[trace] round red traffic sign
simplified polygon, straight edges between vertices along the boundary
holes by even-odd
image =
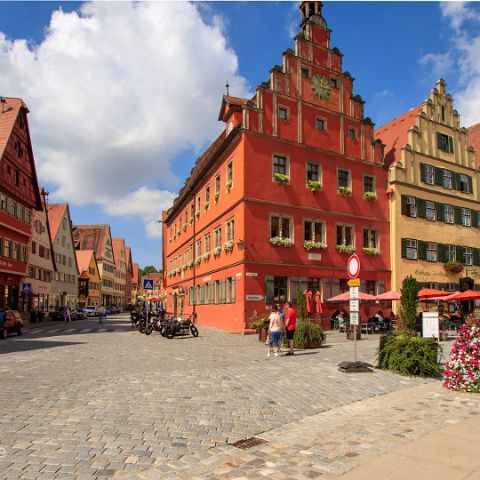
[[[360,269],[360,261],[357,255],[354,254],[349,257],[347,265],[347,271],[350,278],[355,278],[359,275]]]

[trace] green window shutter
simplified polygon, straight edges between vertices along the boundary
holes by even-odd
[[[401,198],[401,213],[402,215],[406,215],[407,213],[407,197],[404,195],[402,195]]]
[[[274,298],[274,277],[272,276],[267,276],[265,277],[266,291],[266,302],[273,302]]]
[[[407,240],[402,238],[401,241],[401,256],[402,258],[406,258],[407,242]]]
[[[418,259],[421,260],[426,260],[427,249],[427,245],[426,242],[418,240]]]
[[[420,218],[426,218],[426,201],[423,199],[417,198],[417,216]]]
[[[462,263],[463,263],[463,258],[464,248],[461,246],[456,246],[455,249],[456,257],[456,261]]]
[[[479,266],[480,264],[480,250],[477,248],[472,248],[473,257],[473,261],[472,262],[474,266]]]
[[[460,174],[456,172],[452,172],[452,180],[453,186],[452,184],[453,189],[460,190]]]
[[[462,222],[461,208],[459,207],[454,207],[454,212],[455,224],[459,224],[459,226]]]
[[[478,212],[474,210],[471,210],[471,219],[472,227],[477,227],[478,229]]]
[[[437,257],[439,262],[445,262],[446,255],[445,254],[445,248],[446,248],[444,244],[440,244],[440,242],[437,246]]]
[[[444,222],[445,218],[444,211],[444,204],[440,203],[435,203],[436,209],[436,220]]]
[[[434,181],[435,185],[442,186],[443,186],[443,170],[444,169],[435,167],[434,170]]]
[[[449,152],[452,153],[454,152],[453,139],[452,137],[448,136],[448,144]]]
[[[420,167],[421,180],[424,184],[426,180],[426,168],[425,164],[421,163],[420,166]]]
[[[468,176],[469,192],[469,193],[473,193],[473,181],[471,176]]]

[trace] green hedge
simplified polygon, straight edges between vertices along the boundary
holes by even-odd
[[[319,347],[321,343],[325,340],[326,336],[322,329],[319,325],[309,323],[308,321],[301,321],[296,327],[295,333],[294,337],[295,347],[303,349],[315,348]]]
[[[378,353],[379,368],[408,376],[435,377],[439,375],[440,371],[440,367],[438,361],[438,354],[441,349],[437,342],[429,338],[416,337],[402,332],[386,336],[380,345]]]

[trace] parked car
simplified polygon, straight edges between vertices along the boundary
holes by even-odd
[[[17,333],[20,337],[23,333],[23,320],[19,312],[15,310],[0,310],[0,338],[6,339],[9,333]]]
[[[75,310],[77,317],[77,319],[85,319],[87,318],[87,314],[84,308],[77,307]]]
[[[60,308],[50,313],[50,318],[53,320],[61,320],[59,321],[65,320],[65,312],[67,308],[68,307],[60,307]],[[77,313],[75,309],[70,309],[70,314],[71,320],[77,320]]]
[[[106,309],[106,313],[109,314],[114,314],[118,313],[118,311],[117,307],[113,306],[107,306]]]
[[[89,317],[96,316],[98,315],[97,308],[96,306],[87,306],[84,310],[87,316]]]

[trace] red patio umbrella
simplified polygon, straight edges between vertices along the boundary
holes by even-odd
[[[350,299],[350,294],[348,291],[343,293],[336,296],[330,298],[325,301],[329,302],[348,302]],[[358,297],[359,301],[375,301],[376,297],[367,293],[359,292]]]
[[[443,291],[434,289],[424,288],[419,291],[417,297],[421,300],[427,300],[432,299],[436,297],[444,297],[450,295],[450,292]]]
[[[449,301],[461,301],[476,300],[480,300],[480,291],[471,290],[467,290],[467,291],[462,292],[451,295],[448,296]]]
[[[318,290],[315,295],[315,307],[316,313],[322,313],[322,309],[321,302],[320,293]]]
[[[376,300],[383,301],[396,300],[400,300],[402,295],[398,292],[394,291],[388,291],[383,293],[376,296]]]
[[[461,292],[456,291],[456,292],[449,293],[449,295],[445,296],[433,297],[428,300],[439,300],[447,302],[452,301],[454,301],[450,298]]]
[[[313,306],[312,302],[313,300],[311,291],[305,291],[304,294],[306,298],[306,304],[308,314],[313,312]]]

